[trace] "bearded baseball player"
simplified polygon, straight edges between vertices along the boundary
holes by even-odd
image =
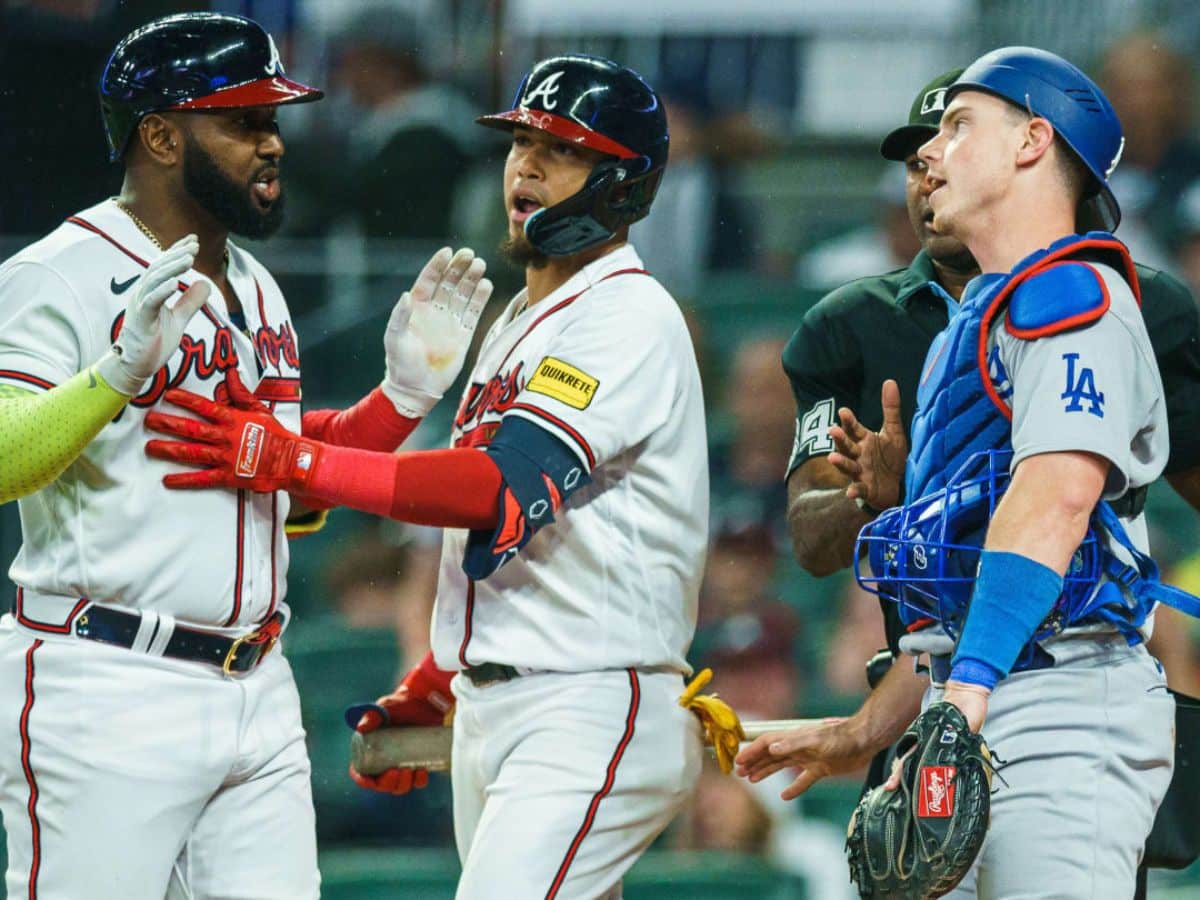
[[[351,446],[394,450],[457,374],[490,286],[469,251],[439,253],[397,305],[385,341],[389,377],[351,410],[300,413],[300,362],[288,307],[270,274],[228,234],[265,238],[280,225],[283,209],[278,105],[318,100],[322,92],[286,78],[272,37],[248,18],[185,13],[154,21],[119,42],[101,78],[100,98],[112,159],[125,167],[122,194],[83,211],[0,267],[0,503],[19,498],[24,543],[9,573],[17,587],[11,614],[0,620],[0,804],[8,837],[8,896],[161,900],[168,897],[316,898],[319,890],[311,793],[297,694],[287,662],[271,649],[286,626],[287,494],[249,491],[171,494],[160,483],[169,466],[144,458],[144,420],[170,387],[183,386],[200,396],[255,397],[275,425]]]
[[[509,223],[505,252],[525,267],[526,281],[485,338],[455,419],[450,449],[393,455],[352,451],[297,438],[258,410],[216,405],[178,391],[170,396],[204,421],[156,415],[150,425],[186,440],[150,442],[148,453],[205,468],[167,477],[174,486],[297,490],[318,500],[447,528],[434,618],[432,654],[358,725],[439,723],[456,700],[452,762],[456,839],[463,868],[458,897],[619,897],[621,876],[677,813],[700,768],[698,719],[679,706],[706,544],[707,450],[700,381],[688,332],[674,299],[647,272],[627,238],[629,225],[647,214],[668,158],[667,120],[658,96],[637,74],[606,59],[571,54],[541,61],[524,77],[511,109],[479,121],[512,134],[502,185]],[[398,792],[423,783],[427,773],[393,771],[362,783]],[[249,435],[258,443],[248,459]]]

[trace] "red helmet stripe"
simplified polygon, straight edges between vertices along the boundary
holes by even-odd
[[[480,117],[477,123],[494,126],[521,125],[550,133],[565,140],[581,144],[597,151],[625,159],[636,158],[642,155],[594,130],[588,128],[571,119],[547,112],[521,107],[506,112]]]
[[[249,107],[254,106],[275,105],[293,102],[305,102],[319,99],[324,95],[321,91],[283,77],[270,77],[221,89],[213,93],[172,105],[169,109],[184,110]]]

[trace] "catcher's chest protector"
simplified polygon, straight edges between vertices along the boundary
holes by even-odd
[[[1111,258],[1117,271],[1132,271],[1126,248],[1108,233],[1096,232],[1069,236],[1026,258],[1008,275],[982,275],[972,283],[946,329],[934,339],[927,356],[917,394],[918,407],[913,417],[910,452],[906,474],[906,497],[919,498],[940,489],[971,455],[979,451],[1011,449],[1010,413],[1007,402],[1012,391],[997,350],[988,346],[989,329],[1004,313],[1015,291],[1037,274],[1064,260],[1100,254]],[[1046,300],[1051,315],[1055,314],[1053,297]]]

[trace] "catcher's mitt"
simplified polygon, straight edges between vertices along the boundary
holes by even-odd
[[[863,898],[918,900],[940,897],[952,890],[969,870],[983,842],[989,822],[992,758],[982,738],[971,732],[963,714],[951,703],[937,702],[917,717],[897,745],[897,757],[903,757],[899,788],[890,792],[879,785],[862,798],[850,820],[846,844],[851,876]]]

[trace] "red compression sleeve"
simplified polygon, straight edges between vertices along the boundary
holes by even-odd
[[[478,529],[493,529],[499,521],[499,497],[503,478],[494,461],[484,452],[469,448],[448,449],[392,454],[325,445],[307,486],[307,494],[317,500],[421,525]]]
[[[302,418],[302,435],[327,444],[370,450],[390,452],[398,448],[419,424],[420,419],[401,416],[379,387],[347,410],[316,410],[305,412]]]

